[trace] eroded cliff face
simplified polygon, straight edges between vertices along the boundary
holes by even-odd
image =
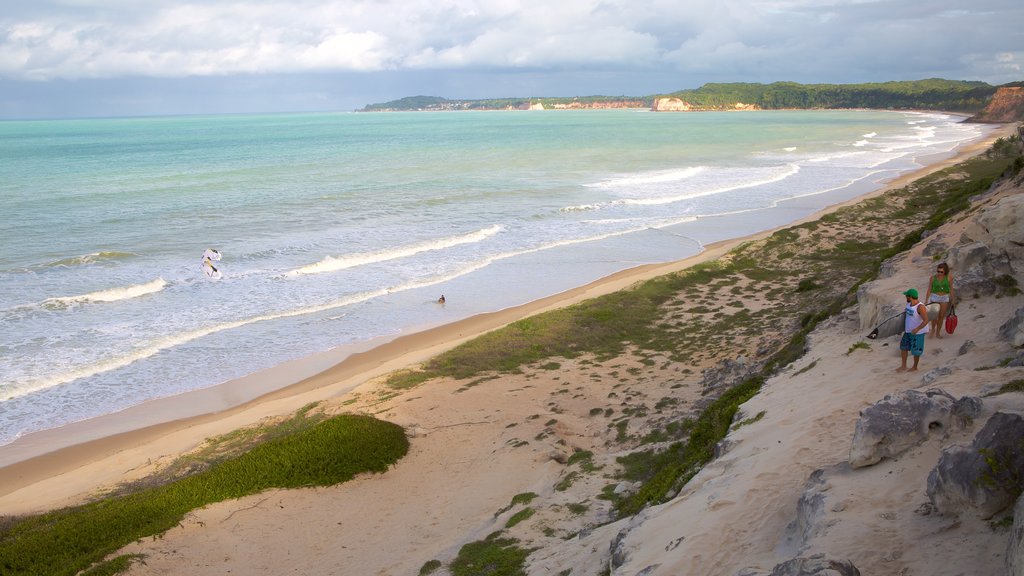
[[[1006,123],[1024,120],[1024,87],[999,87],[984,110],[968,119],[967,122],[992,123]]]
[[[652,111],[688,111],[694,108],[688,103],[678,98],[663,97],[655,99],[654,103],[652,107]]]
[[[755,104],[748,104],[739,102],[726,106],[711,107],[694,105],[679,98],[670,97],[655,98],[651,111],[675,111],[718,110],[758,110],[761,108]]]

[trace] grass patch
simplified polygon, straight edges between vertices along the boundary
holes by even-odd
[[[584,472],[589,473],[598,471],[600,468],[593,463],[593,454],[591,451],[583,450],[577,450],[567,459],[567,466],[578,464],[580,469]]]
[[[745,419],[739,422],[732,426],[731,430],[733,431],[737,430],[742,427],[755,423],[761,420],[766,415],[766,411],[761,411],[753,417]]]
[[[584,514],[590,509],[589,504],[585,503],[570,503],[566,505],[567,510],[574,515],[579,516]]]
[[[501,532],[496,532],[488,536],[485,540],[468,543],[461,548],[457,557],[449,566],[452,576],[525,576],[525,561],[532,550],[525,549],[518,547],[518,540],[511,538],[501,538]]]
[[[442,563],[438,560],[434,559],[426,562],[419,570],[419,576],[427,576],[433,573],[442,567]]]
[[[565,475],[554,487],[556,491],[563,492],[569,489],[576,480],[580,477],[580,473],[576,471],[572,471]]]
[[[533,516],[535,513],[534,509],[527,507],[511,516],[505,525],[505,529],[509,529]]]
[[[365,416],[344,415],[324,420],[305,430],[264,442],[241,455],[224,461],[200,473],[160,486],[79,506],[13,520],[0,531],[0,567],[3,574],[48,575],[73,575],[89,568],[125,545],[140,538],[162,533],[178,524],[189,511],[215,502],[242,497],[268,489],[331,485],[346,481],[363,471],[383,472],[408,451],[408,441],[401,427]]]
[[[849,356],[851,354],[855,351],[861,349],[866,350],[870,350],[871,348],[869,344],[863,341],[858,341],[858,342],[850,346],[845,355]]]
[[[995,392],[988,395],[991,396],[1007,393],[1018,392],[1024,392],[1024,379],[1015,379],[1003,385]]]
[[[499,516],[517,505],[529,505],[538,495],[533,492],[526,492],[515,495],[512,499],[509,505],[506,506],[495,513],[495,517]]]

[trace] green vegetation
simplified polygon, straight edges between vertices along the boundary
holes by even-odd
[[[307,429],[261,443],[244,454],[221,462],[202,472],[168,484],[79,506],[11,520],[0,530],[0,572],[6,575],[73,575],[103,561],[104,557],[137,539],[162,533],[180,522],[187,512],[207,504],[254,494],[267,489],[331,485],[346,481],[363,471],[383,472],[408,451],[408,442],[401,427],[365,416],[345,415],[324,420]],[[97,575],[113,566],[124,566],[128,560],[120,557],[100,566]]]
[[[670,94],[694,105],[709,108],[729,108],[739,102],[756,105],[764,109],[857,108],[890,109],[921,109],[959,111],[978,111],[984,107],[996,88],[983,82],[955,81],[940,79],[857,84],[800,84],[793,82],[780,82],[769,84],[747,83],[712,83],[693,90],[684,90]]]
[[[419,576],[426,576],[433,573],[442,567],[442,563],[438,560],[434,559],[426,562],[419,571]]]
[[[998,391],[991,395],[995,395],[1014,392],[1024,392],[1024,379],[1016,379],[1007,383],[1000,387]]]
[[[733,425],[732,429],[733,431],[737,430],[742,427],[755,423],[761,420],[766,415],[766,411],[761,411],[753,417],[745,419]]]
[[[801,84],[793,82],[759,83],[709,83],[695,89],[680,90],[667,95],[679,98],[700,109],[733,109],[737,103],[752,104],[764,109],[830,109],[853,108],[894,109],[919,109],[973,112],[981,110],[996,91],[996,87],[983,82],[958,81],[939,79],[857,84]],[[362,111],[478,110],[524,109],[539,102],[547,108],[562,107],[588,107],[595,104],[614,103],[630,106],[650,108],[658,95],[632,96],[611,96],[595,95],[582,97],[549,97],[454,100],[438,97],[416,96],[383,103],[369,104]]]
[[[531,508],[527,507],[512,515],[506,523],[505,528],[509,529],[523,521],[527,520],[535,514],[535,510]]]
[[[589,505],[585,503],[570,503],[565,506],[571,513],[578,516],[586,513],[589,509]]]
[[[501,538],[501,532],[495,532],[488,536],[485,540],[468,543],[461,548],[457,557],[449,566],[452,576],[525,576],[525,560],[532,550],[519,548],[517,539],[510,538]]]
[[[845,355],[849,356],[851,354],[855,351],[860,349],[869,350],[871,349],[870,345],[863,341],[859,341],[854,344],[850,346]]]
[[[495,517],[499,516],[517,505],[529,505],[538,495],[533,492],[527,492],[525,493],[521,493],[514,496],[509,504],[495,513]]]

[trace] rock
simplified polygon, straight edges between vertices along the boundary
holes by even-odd
[[[1005,251],[995,251],[987,243],[978,241],[968,244],[955,246],[949,252],[946,262],[950,265],[958,301],[964,299],[991,296],[1002,293],[1002,288],[995,282],[995,278],[1014,273],[1009,258]]]
[[[899,257],[892,257],[883,261],[879,268],[878,275],[879,278],[888,278],[894,276],[899,269],[897,259]]]
[[[1009,539],[1005,560],[1006,570],[1007,576],[1024,576],[1024,497],[1018,497],[1014,512],[1014,520]]]
[[[881,401],[861,411],[855,430],[849,460],[852,467],[858,468],[874,464],[885,458],[891,458],[918,444],[927,438],[930,430],[934,428],[947,429],[952,421],[952,408],[954,403],[950,396],[941,391],[929,390],[926,394],[913,389],[887,396]]]
[[[943,242],[941,238],[934,238],[928,242],[923,250],[922,255],[930,257],[945,254],[949,247],[948,245]]]
[[[630,531],[629,527],[620,530],[610,544],[610,558],[609,562],[612,569],[612,573],[614,573],[614,569],[620,567],[626,562],[628,555],[626,550],[625,541]]]
[[[978,217],[972,223],[984,230],[990,238],[987,242],[994,252],[1006,254],[1011,261],[1017,262],[1024,261],[1024,195],[1016,194],[1002,198],[993,205],[984,209]]]
[[[983,404],[982,398],[966,396],[955,401],[952,410],[952,415],[955,423],[964,428],[969,427],[973,422],[977,418],[982,414]]]
[[[968,353],[976,347],[975,341],[971,340],[966,340],[962,346],[958,350],[957,355],[962,356]]]
[[[826,558],[824,554],[816,554],[809,557],[795,558],[777,565],[771,572],[769,576],[860,576],[860,572],[849,560],[835,560]]]
[[[821,521],[824,516],[826,493],[832,487],[824,478],[825,470],[819,469],[811,473],[797,502],[796,517],[787,525],[781,549],[797,555],[816,536],[824,532],[825,527]]]
[[[1014,347],[1019,347],[1024,346],[1024,307],[1017,310],[1014,316],[999,327],[999,336],[1009,342]]]
[[[942,366],[931,370],[924,375],[921,379],[922,385],[930,385],[943,376],[952,375],[953,369],[947,366]]]
[[[969,447],[957,446],[947,448],[929,475],[927,485],[927,495],[938,512],[955,516],[968,511],[984,519],[989,518],[1012,505],[1024,486],[1024,427],[1024,418],[1016,414],[996,412],[978,433]]]

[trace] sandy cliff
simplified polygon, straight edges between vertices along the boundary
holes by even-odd
[[[984,110],[968,119],[969,122],[996,123],[1006,123],[1024,120],[1024,87],[999,87]]]

